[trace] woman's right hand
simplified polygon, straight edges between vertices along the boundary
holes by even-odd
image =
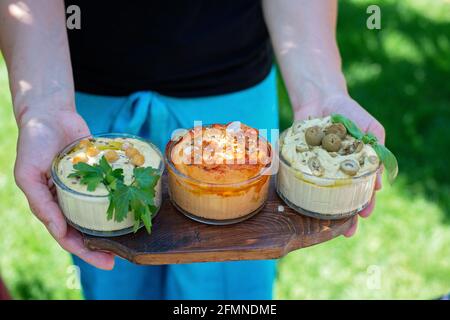
[[[99,268],[106,269],[112,269],[114,262],[114,255],[105,252],[93,251],[85,247],[80,233],[67,224],[55,199],[53,187],[49,174],[53,159],[61,149],[76,139],[89,134],[89,130],[83,119],[74,111],[63,110],[65,111],[36,112],[26,111],[18,116],[19,134],[16,163],[15,164],[15,177],[17,184],[25,194],[31,210],[45,226],[62,248],[76,255],[87,262]]]

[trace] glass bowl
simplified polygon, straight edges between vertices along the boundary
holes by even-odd
[[[89,235],[110,237],[123,235],[133,232],[133,228],[135,219],[133,214],[129,213],[123,221],[119,222],[112,220],[108,220],[106,214],[109,204],[109,199],[107,194],[103,195],[97,195],[81,192],[73,189],[61,180],[58,171],[60,161],[69,154],[78,143],[83,139],[100,138],[127,138],[139,140],[144,142],[157,153],[161,160],[158,169],[160,175],[162,176],[164,169],[164,163],[162,154],[157,147],[150,142],[138,136],[128,134],[110,133],[87,136],[76,140],[68,145],[56,156],[52,164],[51,171],[51,177],[56,188],[57,197],[59,205],[68,223],[78,230]],[[153,216],[154,218],[159,210],[161,203],[161,179],[159,179],[156,189],[155,200],[155,205],[158,209]]]
[[[276,189],[278,194],[287,205],[299,213],[313,218],[334,220],[349,217],[355,215],[365,208],[369,203],[373,194],[378,171],[380,166],[373,171],[360,176],[348,178],[325,178],[315,176],[292,167],[288,161],[283,156],[281,152],[282,148],[283,140],[286,130],[280,136],[279,168],[277,178]]]
[[[251,217],[260,211],[267,199],[270,181],[270,164],[263,167],[259,173],[247,180],[236,183],[207,183],[188,176],[177,169],[172,159],[172,150],[182,138],[169,141],[166,147],[165,154],[165,159],[168,172],[168,181],[170,198],[174,206],[182,213],[186,216],[196,221],[208,224],[217,225],[225,225],[237,223],[245,220]],[[264,138],[258,137],[265,140],[269,149],[269,156],[271,159],[271,146]],[[186,131],[190,132],[193,128]]]

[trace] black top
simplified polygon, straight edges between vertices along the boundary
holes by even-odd
[[[129,1],[66,0],[66,5],[77,4],[81,12],[81,30],[68,30],[71,55],[76,89],[85,92],[103,95],[127,95],[135,91],[150,90],[167,95],[183,97],[203,96],[227,93],[247,88],[260,82],[269,73],[273,58],[268,33],[264,22],[260,0],[165,0]]]

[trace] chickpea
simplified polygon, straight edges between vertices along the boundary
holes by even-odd
[[[139,152],[136,148],[132,147],[130,147],[125,150],[125,152],[126,156],[131,159],[136,155],[140,153]]]
[[[88,162],[88,158],[84,152],[80,153],[79,153],[75,155],[72,159],[72,163],[75,164],[82,162],[84,163]]]
[[[100,151],[94,146],[91,146],[87,148],[86,153],[89,157],[94,157],[99,154]]]
[[[86,148],[92,145],[91,141],[88,139],[84,139],[79,142],[79,147],[82,148]]]
[[[145,160],[144,156],[142,154],[138,153],[139,154],[135,154],[131,159],[131,163],[136,166],[142,166],[144,164]]]
[[[107,150],[104,155],[106,159],[109,163],[112,163],[118,160],[119,158],[119,156],[116,151],[112,150]]]

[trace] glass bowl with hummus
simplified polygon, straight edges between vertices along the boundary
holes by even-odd
[[[84,233],[97,236],[118,236],[136,231],[144,225],[149,233],[151,228],[151,220],[156,216],[161,204],[161,176],[164,170],[164,163],[162,155],[158,148],[151,143],[137,136],[126,134],[107,133],[85,137],[75,141],[62,150],[54,159],[51,170],[51,176],[56,188],[58,202],[68,223],[78,230]]]
[[[208,224],[223,225],[235,223],[248,219],[255,214],[264,206],[268,193],[271,172],[270,168],[272,156],[271,147],[267,140],[260,136],[258,130],[254,129],[239,122],[233,122],[226,125],[216,124],[205,126],[198,126],[188,130],[184,130],[167,144],[165,154],[166,165],[168,170],[169,193],[172,202],[177,209],[191,219]]]
[[[397,163],[394,156],[383,146],[378,144],[376,138],[371,134],[363,134],[352,121],[340,115],[333,115],[328,117],[298,121],[280,135],[280,162],[277,180],[277,193],[290,207],[302,214],[316,218],[329,219],[337,219],[355,215],[368,205],[372,197],[378,173],[383,160],[387,160],[389,168],[394,170],[393,179],[397,173]]]

